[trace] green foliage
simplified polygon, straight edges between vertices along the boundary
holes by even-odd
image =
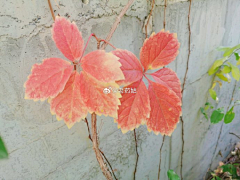
[[[240,79],[240,71],[238,67],[239,64],[240,66],[240,56],[238,52],[236,51],[240,49],[240,44],[233,47],[218,47],[217,50],[223,52],[223,58],[216,60],[211,67],[208,72],[209,76],[214,75],[214,78],[212,86],[209,90],[209,94],[212,99],[218,103],[219,99],[217,93],[214,89],[218,83],[220,88],[221,88],[223,83],[221,82],[224,81],[229,83],[231,82],[231,78],[230,73],[235,80],[239,81]],[[210,116],[210,123],[216,124],[220,122],[224,119],[224,123],[226,124],[230,123],[234,120],[235,116],[234,108],[236,105],[240,105],[240,101],[236,101],[229,111],[229,108],[226,113],[227,114],[223,113],[225,112],[224,108],[220,108],[213,110],[209,110],[209,104],[211,103],[206,103],[205,106],[200,108],[201,112],[208,121]],[[234,55],[236,60],[236,65],[232,64],[233,63],[228,62],[230,58],[233,54]],[[209,111],[212,113],[209,117]],[[213,108],[211,104],[211,109]]]
[[[209,118],[207,112],[207,111],[209,108],[213,109],[213,105],[212,107],[211,103],[207,102],[206,101],[204,109],[203,107],[200,108],[201,112],[205,117],[208,121]]]
[[[169,179],[170,180],[180,180],[180,177],[172,170],[168,170],[167,174]]]
[[[234,108],[235,106],[240,105],[240,100],[236,101],[235,101],[234,105],[231,107],[232,108],[225,113],[227,114],[224,114],[224,110],[225,111],[223,107],[212,111],[210,119],[210,121],[212,124],[216,124],[222,121],[224,117],[224,123],[226,124],[230,123],[234,120],[235,116]],[[200,109],[201,112],[207,120],[209,119],[208,110],[210,110],[214,108],[208,101],[203,108],[202,106]]]
[[[211,75],[212,75],[217,72],[222,65],[223,65],[224,61],[226,58],[221,58],[223,59],[216,60],[210,69],[209,68],[208,74]]]
[[[224,115],[224,109],[223,108],[219,108],[215,110],[214,110],[211,116],[210,120],[212,124],[217,124],[218,123],[223,119]]]
[[[1,137],[0,138],[0,159],[3,159],[8,158],[8,153],[5,146],[3,141]]]
[[[236,61],[238,61],[240,58],[239,54],[238,53],[234,53],[235,57],[236,57]]]
[[[215,90],[211,89],[209,89],[209,93],[212,98],[212,99],[216,100],[217,96],[217,94]]]
[[[231,66],[225,65],[224,64],[222,71],[225,75],[226,74],[230,73],[232,69],[231,70]]]
[[[231,70],[233,78],[237,80],[238,82],[240,78],[240,72],[238,67],[234,65],[229,62],[228,63],[231,67],[232,70]]]
[[[224,118],[224,123],[227,124],[232,122],[235,116],[235,115],[234,111],[233,113],[234,105],[226,114]]]
[[[217,176],[211,179],[212,180],[221,180],[221,178]]]

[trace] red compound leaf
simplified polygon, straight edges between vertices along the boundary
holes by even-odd
[[[64,54],[64,56],[73,62],[76,61],[78,61],[82,55],[83,51],[84,42],[82,36],[74,22],[72,23],[64,18],[62,17],[57,16],[53,25],[52,33],[54,41],[55,41],[56,45],[60,51]]]
[[[89,75],[90,75],[99,81],[104,82],[112,83],[118,80],[120,80],[124,79],[124,76],[120,68],[121,67],[121,63],[119,62],[117,57],[111,53],[106,53],[105,51],[101,50],[97,50],[90,53],[83,57],[82,61],[81,59],[81,64],[83,71],[84,71]]]
[[[129,51],[125,50],[118,49],[112,52],[114,55],[120,58],[120,63],[122,64],[121,69],[125,77],[125,80],[121,80],[117,82],[119,83],[117,84],[126,86],[135,82],[141,79],[142,79],[143,75],[143,69],[139,61],[135,55]]]
[[[168,32],[160,31],[160,32],[156,34],[154,33],[151,35],[149,39],[146,39],[141,50],[140,55],[140,59],[145,71],[149,69],[156,69],[164,66],[168,64],[174,60],[178,54],[178,50],[180,45],[177,39],[177,38],[176,34],[171,34]]]
[[[174,92],[164,85],[149,81],[149,89],[148,89],[150,100],[150,104],[151,110],[150,117],[147,121],[146,123],[149,131],[153,131],[156,134],[161,133],[162,135],[166,135],[170,136],[176,127],[177,123],[179,122],[179,118],[181,114],[181,101],[175,92]]]
[[[122,132],[125,133],[130,130],[132,130],[136,128],[140,125],[145,123],[146,119],[149,118],[150,114],[150,103],[149,98],[148,91],[146,86],[142,80],[139,81],[134,83],[126,87],[125,89],[127,88],[132,89],[136,88],[136,93],[123,93],[121,100],[120,98],[121,104],[120,108],[119,106],[118,115],[118,119],[115,121],[118,123],[118,127],[121,128]]]
[[[118,92],[111,92],[108,94],[103,93],[104,88],[106,88],[111,87],[112,89],[116,88],[116,89],[120,87],[115,83],[103,83],[98,81],[94,78],[90,76],[89,76],[84,72],[81,73],[81,78],[80,91],[84,102],[90,113],[94,112],[98,115],[102,115],[109,116],[116,118],[117,118],[117,113],[118,105],[120,105],[120,101],[119,99],[122,95]]]
[[[33,65],[31,74],[28,78],[28,79],[24,85],[25,89],[25,99],[42,100],[44,100],[48,98],[53,98],[57,96],[60,92],[62,92],[72,72],[73,68],[73,66],[68,62],[58,58],[48,58],[50,59],[45,59],[41,64],[37,64]]]
[[[49,101],[51,108],[51,112],[52,114],[56,114],[57,119],[59,120],[64,119],[65,122],[69,129],[70,128],[74,125],[74,124],[87,116],[87,108],[86,108],[80,93],[81,84],[82,80],[80,75],[78,72],[74,71],[68,81],[63,92],[53,99],[50,99]]]
[[[165,68],[161,69],[156,72],[151,74],[151,75],[157,83],[161,84],[167,87],[176,93],[180,100],[182,98],[181,89],[181,84],[179,79],[178,78],[176,73],[170,69],[168,68]]]

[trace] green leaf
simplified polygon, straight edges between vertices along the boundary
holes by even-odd
[[[219,68],[224,62],[224,58],[222,59],[216,60],[210,69],[209,68],[208,74],[211,75],[217,72]]]
[[[220,79],[224,81],[228,82],[228,78],[223,75],[225,74],[221,73],[217,73],[216,76]]]
[[[0,159],[3,159],[8,158],[8,153],[5,146],[3,141],[1,137],[0,138]]]
[[[225,57],[229,57],[235,50],[240,48],[240,44],[238,45],[233,47],[225,50],[225,52],[223,56]]]
[[[215,180],[221,180],[221,178],[217,176],[216,175]]]
[[[234,52],[235,48],[231,48],[227,50],[226,50],[224,54],[223,53],[223,57],[228,57]]]
[[[216,50],[220,51],[224,51],[224,52],[232,48],[228,47],[225,47],[221,46],[216,49]]]
[[[235,166],[231,164],[226,164],[228,165],[224,165],[220,167],[223,169],[223,172],[227,172],[231,174],[232,175],[237,175],[237,170]]]
[[[207,102],[206,101],[204,110],[206,111],[210,108],[213,109],[213,107],[211,103]]]
[[[235,57],[236,57],[236,61],[238,61],[240,58],[239,54],[238,53],[234,53]]]
[[[227,63],[231,66],[232,70],[232,74],[233,78],[237,80],[238,82],[240,78],[240,72],[238,67],[234,65],[229,62]]]
[[[211,116],[210,120],[212,124],[217,124],[218,123],[223,119],[224,115],[223,108],[219,108],[216,110],[214,110]]]
[[[223,73],[226,74],[231,72],[231,67],[226,65],[225,64],[222,70]]]
[[[180,177],[172,170],[168,170],[167,174],[169,179],[170,180],[180,180]]]
[[[212,98],[212,99],[216,100],[217,96],[217,94],[215,90],[211,89],[209,89],[209,93]]]
[[[240,65],[240,59],[236,64],[237,66]]]
[[[209,119],[208,116],[205,111],[203,107],[200,108],[201,112],[207,120]]]
[[[227,124],[232,122],[235,116],[235,115],[234,111],[233,113],[234,105],[226,114],[224,118],[224,123]]]

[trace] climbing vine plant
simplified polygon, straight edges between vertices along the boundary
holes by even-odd
[[[74,22],[72,22],[62,17],[58,16],[53,18],[55,21],[52,28],[52,37],[57,47],[68,60],[68,61],[58,58],[45,58],[42,63],[33,65],[31,73],[24,85],[25,89],[25,99],[31,99],[35,101],[42,100],[40,101],[49,100],[51,113],[56,116],[57,120],[63,120],[69,129],[77,122],[83,120],[87,123],[89,134],[89,138],[93,143],[93,147],[100,166],[104,175],[108,179],[112,179],[112,175],[116,178],[113,171],[110,173],[103,158],[109,163],[105,155],[98,147],[98,140],[96,128],[97,115],[103,115],[113,117],[123,133],[136,128],[142,124],[146,124],[148,130],[158,134],[166,135],[170,136],[176,127],[182,112],[181,107],[181,84],[175,72],[168,68],[161,68],[173,61],[179,53],[180,44],[177,39],[177,35],[163,30],[157,33],[153,33],[150,37],[146,39],[140,51],[140,62],[133,53],[127,50],[117,49],[107,41],[99,38],[94,34],[91,34],[85,46],[81,33]],[[91,37],[95,37],[97,41],[97,50],[84,55],[86,48]],[[115,50],[111,52],[106,52],[104,48],[100,49],[100,43],[103,41],[112,46]],[[91,113],[92,125],[92,135],[91,135],[87,119],[87,113]],[[157,70],[153,73],[148,73],[148,70]],[[144,77],[148,83],[148,88],[144,82]]]
[[[217,85],[221,88],[223,84],[223,82],[227,82],[230,83],[233,77],[236,81],[239,81],[240,77],[240,71],[238,67],[240,64],[240,56],[238,52],[240,48],[240,44],[233,47],[221,47],[217,48],[218,51],[222,51],[223,52],[223,56],[222,58],[215,61],[209,70],[208,73],[210,76],[214,76],[213,80],[213,84],[209,90],[209,94],[212,99],[217,103],[219,102],[219,98],[215,89]],[[235,114],[234,110],[235,106],[240,105],[240,100],[236,100],[233,104],[233,106],[228,109],[226,113],[225,112],[224,114],[225,110],[223,107],[215,109],[213,105],[209,102],[206,103],[205,106],[200,108],[201,112],[208,121],[210,117],[210,122],[214,124],[218,123],[223,120],[225,124],[231,123],[234,119],[235,118]],[[229,61],[232,56],[234,56],[236,61],[233,65],[230,61],[229,63]],[[209,116],[210,112],[212,114]]]

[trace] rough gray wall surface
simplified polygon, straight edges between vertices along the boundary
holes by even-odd
[[[100,180],[104,179],[94,154],[85,123],[83,122],[78,123],[69,131],[62,121],[58,121],[50,113],[48,102],[35,102],[24,99],[24,90],[23,85],[29,74],[32,65],[40,62],[47,57],[60,57],[65,59],[53,42],[51,36],[51,26],[53,22],[49,9],[47,1],[37,0],[0,0],[0,88],[0,134],[4,139],[10,154],[9,160],[0,161],[0,180],[84,180],[95,179]],[[199,109],[208,99],[208,90],[213,79],[207,75],[207,71],[214,61],[222,55],[214,49],[219,46],[233,46],[240,43],[240,0],[192,0],[192,5],[190,17],[191,29],[189,67],[183,97],[183,118],[184,124],[179,123],[175,131],[171,137],[166,137],[163,146],[161,157],[161,180],[167,180],[167,169],[173,169],[180,175],[181,156],[183,160],[183,180],[202,180],[207,170],[215,168],[220,160],[227,156],[237,139],[228,132],[239,133],[240,125],[240,108],[236,108],[237,113],[234,122],[228,125],[222,124],[212,125],[201,116]],[[85,42],[91,33],[96,33],[98,37],[105,38],[109,31],[116,17],[127,2],[127,0],[89,0],[89,4],[83,4],[81,0],[51,0],[56,14],[63,16],[70,15],[69,19],[75,21],[83,35]],[[123,135],[111,118],[98,117],[98,122],[103,124],[102,129],[99,134],[100,147],[108,158],[116,172],[118,179],[128,180],[133,178],[136,161],[136,152],[133,131]],[[119,48],[127,49],[138,55],[145,37],[142,28],[151,6],[147,0],[136,0],[122,20],[110,42]],[[187,67],[189,43],[188,17],[189,1],[185,0],[168,0],[168,5],[166,9],[166,30],[177,33],[181,44],[179,56],[169,67],[176,71],[182,83]],[[159,152],[163,137],[148,132],[144,125],[136,130],[137,134],[139,159],[137,166],[136,180],[157,180],[160,157]],[[240,84],[233,80],[230,85],[224,84],[219,96],[220,102],[215,106],[228,108],[232,103],[231,99],[240,99],[238,88]],[[153,14],[151,31],[159,32],[163,27],[164,13],[164,0],[157,0]],[[96,50],[96,42],[92,38],[86,52]],[[182,136],[184,140],[184,152],[182,155]],[[106,50],[112,50],[109,46]],[[182,126],[184,130],[182,134]]]

